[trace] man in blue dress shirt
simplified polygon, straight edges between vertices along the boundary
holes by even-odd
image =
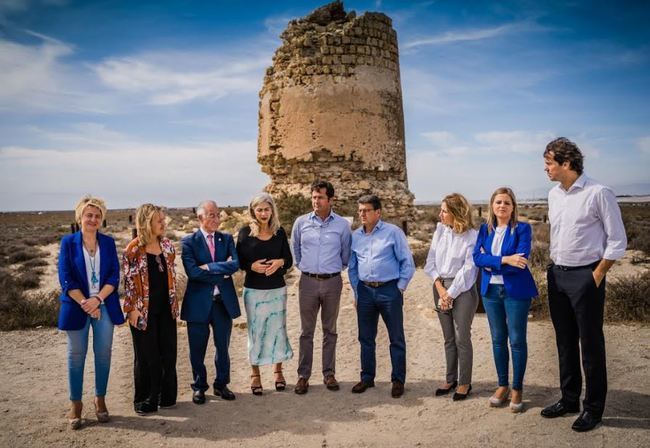
[[[322,370],[324,382],[328,390],[338,391],[339,385],[335,377],[335,360],[337,336],[337,323],[342,285],[341,272],[348,264],[350,254],[351,234],[349,222],[331,210],[334,199],[334,188],[330,182],[316,180],[311,186],[313,211],[298,218],[294,225],[292,233],[292,244],[296,265],[302,273],[299,283],[299,301],[301,320],[301,332],[299,350],[298,381],[294,390],[296,394],[304,394],[308,391],[313,359],[313,339],[318,313],[320,308],[323,334],[322,353]]]
[[[414,261],[405,236],[399,227],[381,220],[381,201],[376,195],[365,195],[358,199],[358,211],[362,226],[352,233],[352,250],[348,270],[350,282],[355,296],[358,321],[359,341],[361,345],[361,380],[352,389],[352,393],[362,393],[374,385],[376,366],[375,352],[378,317],[381,316],[387,328],[390,342],[392,397],[397,398],[403,395],[406,372],[406,350],[403,323],[403,294],[415,271]]]

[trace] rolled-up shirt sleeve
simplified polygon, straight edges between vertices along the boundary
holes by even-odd
[[[619,205],[618,205],[615,195],[611,189],[607,188],[603,188],[597,196],[596,201],[598,205],[598,212],[602,222],[604,231],[606,235],[605,250],[602,258],[609,260],[616,260],[624,256],[627,245],[627,240],[624,226]]]

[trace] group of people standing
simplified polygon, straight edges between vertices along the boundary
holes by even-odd
[[[347,268],[356,308],[361,364],[360,379],[351,392],[362,393],[375,386],[377,325],[380,315],[388,331],[391,365],[391,396],[402,397],[406,380],[406,346],[403,321],[404,293],[416,269],[403,230],[381,219],[382,206],[379,197],[367,194],[357,200],[361,226],[352,233],[349,222],[333,211],[334,187],[327,181],[315,181],[311,187],[312,211],[294,222],[290,244],[272,197],[264,192],[253,198],[249,205],[250,223],[239,231],[236,244],[232,236],[219,230],[221,213],[215,201],[204,201],[196,208],[200,229],[183,239],[181,259],[189,281],[180,310],[176,293],[175,248],[165,236],[165,210],[152,204],[143,204],[136,212],[137,237],[127,245],[122,258],[125,297],[121,309],[118,294],[120,267],[114,240],[98,231],[107,211],[102,199],[86,196],[76,205],[75,214],[81,230],[62,239],[58,271],[62,288],[59,328],[67,331],[70,404],[69,425],[74,429],[81,427],[83,369],[91,326],[95,356],[95,411],[99,422],[109,421],[105,398],[110,366],[113,327],[128,321],[134,345],[134,411],[144,415],[177,404],[176,318],[186,320],[192,375],[193,403],[205,404],[208,382],[205,356],[211,330],[215,347],[213,394],[229,401],[237,397],[228,387],[230,380],[229,346],[233,320],[242,314],[232,276],[241,268],[245,273],[243,300],[246,311],[252,394],[264,395],[260,366],[272,365],[275,390],[284,391],[287,384],[281,365],[294,356],[286,329],[287,289],[284,276],[294,262],[301,273],[298,286],[301,329],[295,394],[307,394],[312,371],[314,335],[319,311],[322,325],[322,378],[327,390],[340,390],[336,375],[337,322],[343,283],[341,273]],[[471,326],[478,304],[477,275],[481,271],[480,293],[489,322],[498,386],[488,403],[496,408],[508,402],[513,413],[523,410],[523,382],[527,357],[526,329],[529,307],[538,292],[528,265],[532,241],[531,225],[518,220],[517,202],[512,190],[503,186],[491,195],[487,222],[474,231],[470,203],[457,192],[442,199],[440,214],[424,271],[433,279],[433,304],[442,328],[446,366],[445,382],[435,391],[436,397],[452,393],[453,401],[465,400],[471,392],[473,354]],[[627,245],[619,207],[611,190],[583,175],[582,154],[574,143],[561,137],[549,143],[544,153],[545,168],[550,180],[560,182],[549,194],[552,263],[548,269],[549,306],[556,334],[560,365],[561,400],[543,409],[541,415],[550,418],[578,412],[582,383],[581,354],[587,388],[582,413],[572,426],[575,431],[591,430],[601,422],[607,386],[603,324],[605,274]],[[508,373],[512,357],[512,383]]]

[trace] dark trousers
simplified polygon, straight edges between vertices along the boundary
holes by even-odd
[[[337,324],[342,286],[342,279],[340,275],[327,279],[315,279],[304,274],[300,276],[299,287],[299,302],[301,322],[301,330],[299,350],[298,376],[309,379],[312,373],[313,353],[313,342],[319,308],[321,311],[321,321],[323,334],[322,351],[322,369],[323,377],[335,374],[335,365],[337,336]]]
[[[168,406],[176,403],[177,393],[177,377],[176,370],[177,348],[177,335],[176,322],[172,317],[170,312],[148,316],[146,330],[142,331],[130,326],[134,349],[134,404],[147,402],[155,406]]]
[[[585,373],[586,392],[583,402],[583,409],[601,417],[604,410],[607,391],[606,359],[603,326],[605,291],[605,280],[596,288],[591,267],[569,270],[565,270],[555,265],[551,265],[547,272],[550,314],[555,329],[559,360],[562,401],[571,405],[579,403],[582,386],[582,379],[580,359],[582,353],[582,367]]]
[[[228,352],[232,328],[232,320],[222,301],[218,300],[212,303],[210,314],[210,321],[206,323],[188,322],[187,326],[190,357],[194,382],[191,385],[192,389],[206,391],[209,387],[207,381],[207,373],[204,361],[210,333],[210,326],[212,327],[214,344],[216,349],[214,362],[216,370],[216,378],[213,384],[214,388],[220,388],[230,383],[230,360]]]
[[[376,340],[378,321],[380,314],[387,328],[390,344],[390,353],[392,368],[391,381],[405,382],[406,370],[406,348],[403,324],[403,296],[397,285],[397,281],[395,280],[376,288],[369,287],[360,281],[357,287],[357,311],[359,339],[361,347],[361,380],[367,383],[374,381],[376,370]]]

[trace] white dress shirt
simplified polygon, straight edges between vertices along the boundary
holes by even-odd
[[[447,291],[452,299],[457,297],[462,293],[469,290],[476,282],[478,270],[473,261],[472,253],[479,233],[475,229],[470,229],[461,234],[457,234],[449,227],[439,222],[434,233],[424,270],[434,281],[439,278],[450,278],[454,279]]]
[[[216,256],[216,235],[215,233],[211,233],[211,234],[205,231],[201,226],[200,230],[204,238],[206,245],[208,247],[208,251],[210,246],[207,236],[212,234],[212,238],[215,249],[215,258]],[[214,285],[213,295],[217,296],[217,295],[221,294],[217,285]],[[211,260],[214,261],[216,260]],[[208,269],[209,271],[209,266]]]
[[[616,260],[624,255],[627,244],[624,226],[615,195],[610,188],[602,185],[582,174],[567,191],[559,184],[550,190],[548,197],[550,228],[550,258],[556,265],[571,266],[582,266],[594,263],[601,259]]]
[[[511,227],[507,226],[496,227],[494,230],[494,235],[491,248],[491,254],[494,256],[501,256],[503,242],[505,238],[505,234],[506,230]],[[494,274],[490,276],[490,284],[504,284],[503,275],[494,275]]]

